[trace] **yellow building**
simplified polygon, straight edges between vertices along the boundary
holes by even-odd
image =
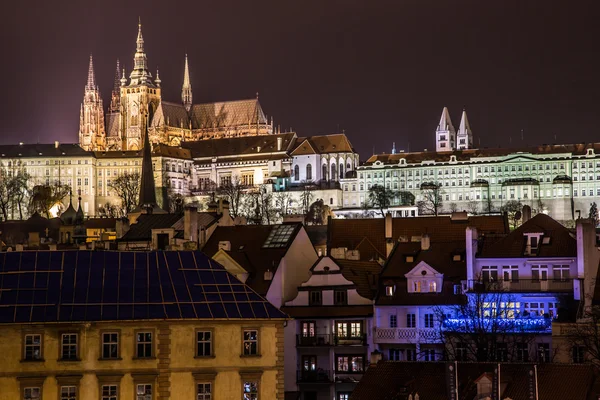
[[[0,254],[0,400],[28,399],[143,400],[189,399],[202,400],[241,399],[246,400],[283,399],[283,327],[286,316],[272,305],[200,252],[116,252],[53,251],[49,252],[11,252]]]

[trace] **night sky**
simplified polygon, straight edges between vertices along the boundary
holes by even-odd
[[[194,103],[253,98],[258,91],[263,108],[283,130],[291,128],[301,136],[346,132],[363,160],[375,152],[390,152],[393,140],[398,148],[413,151],[434,148],[434,131],[444,105],[448,106],[456,129],[464,106],[467,110],[476,141],[483,147],[514,147],[531,144],[600,141],[600,1],[395,0],[391,1],[316,0],[230,1],[60,1],[2,2],[0,75],[3,83],[0,112],[0,143],[77,141],[79,109],[86,80],[89,53],[93,53],[97,78],[106,108],[109,101],[117,57],[130,73],[133,62],[138,14],[141,18],[149,65],[154,73],[159,66],[164,100],[180,101],[184,54],[188,52]]]

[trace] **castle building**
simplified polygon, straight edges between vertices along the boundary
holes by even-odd
[[[273,133],[273,121],[269,122],[261,107],[258,98],[245,100],[199,104],[193,104],[192,88],[187,54],[185,58],[181,103],[163,101],[161,91],[161,80],[157,71],[155,78],[150,72],[140,23],[138,27],[134,65],[127,79],[125,69],[117,62],[115,83],[111,96],[111,100],[105,120],[102,109],[102,100],[95,82],[95,77],[92,63],[90,58],[90,69],[82,106],[80,132],[80,144],[85,150],[100,151],[112,150],[121,151],[135,151],[143,148],[143,133],[147,124],[150,134],[150,143],[155,144],[179,145],[185,141],[193,141],[209,138],[219,138],[254,135],[267,135]]]

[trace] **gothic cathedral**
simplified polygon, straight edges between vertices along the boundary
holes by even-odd
[[[264,135],[273,133],[273,120],[269,121],[257,99],[198,104],[192,104],[192,93],[187,54],[185,60],[183,82],[181,94],[181,103],[164,102],[161,97],[161,81],[157,71],[155,79],[149,71],[140,22],[138,29],[134,59],[134,66],[128,78],[117,60],[114,86],[111,95],[111,101],[105,116],[99,89],[96,84],[93,63],[91,55],[80,118],[79,141],[81,148],[90,151],[125,150],[140,150],[144,145],[143,135],[147,124],[150,142],[177,146],[183,141],[193,141],[212,138],[233,137],[249,135]]]

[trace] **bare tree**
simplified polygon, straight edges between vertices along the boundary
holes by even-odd
[[[436,320],[440,321],[438,335],[441,342],[445,344],[447,357],[452,360],[505,362],[510,361],[530,361],[529,348],[539,334],[546,333],[551,325],[550,318],[538,317],[531,318],[521,315],[517,301],[511,294],[504,291],[494,283],[490,283],[484,286],[476,287],[475,292],[467,295],[464,303],[450,306],[439,306],[434,308]]]
[[[168,194],[169,212],[174,214],[178,213],[182,213],[184,209],[184,196],[179,193],[171,191]]]
[[[308,214],[311,203],[312,205],[312,200],[314,196],[312,192],[315,188],[313,181],[302,181],[301,184],[302,191],[300,196],[301,200],[301,205],[302,209],[301,210],[302,214],[306,216]]]
[[[514,230],[518,226],[522,216],[522,212],[523,206],[521,202],[516,200],[509,200],[501,207],[501,211],[507,213],[508,219],[511,226]]]
[[[278,208],[280,213],[282,217],[290,213],[290,208],[292,198],[288,191],[278,191],[273,194],[273,198],[275,202],[275,206]]]
[[[242,184],[238,176],[233,176],[231,181],[228,182],[218,188],[217,193],[222,196],[229,201],[229,210],[233,218],[237,217],[240,213],[240,209],[243,203],[247,190],[247,186]]]
[[[19,213],[19,218],[23,220],[23,207],[29,192],[27,185],[30,175],[23,171],[18,171],[15,175],[11,176],[3,175],[0,179],[0,210],[4,219],[7,220],[10,212],[14,212],[16,207]]]
[[[141,182],[141,175],[137,172],[131,173],[125,172],[109,183],[108,185],[117,195],[121,200],[123,210],[128,213],[134,210],[137,205],[139,198],[139,194]]]
[[[444,194],[444,190],[441,183],[435,182],[426,182],[421,185],[421,194],[422,200],[418,201],[417,204],[420,214],[432,214],[437,216],[441,209],[443,205],[443,201],[442,196]]]
[[[110,203],[111,202],[106,202],[102,207],[102,205],[98,207],[98,212],[101,217],[112,218],[117,218],[121,216],[121,211],[120,213],[119,207]]]
[[[456,203],[454,202],[453,202],[449,204],[450,210],[453,213],[458,211],[458,207]]]
[[[476,215],[478,212],[479,207],[479,203],[478,201],[473,199],[474,200],[469,200],[469,202],[467,204],[467,208],[470,213]]]
[[[323,199],[319,199],[314,202],[311,205],[308,212],[305,217],[305,221],[314,225],[322,225],[326,223],[330,215],[332,215],[330,207],[324,203]]]
[[[375,184],[369,189],[368,198],[368,203],[371,208],[379,210],[382,217],[385,215],[385,210],[388,209],[397,195],[396,192],[386,188],[382,185]]]
[[[277,217],[277,209],[273,205],[273,195],[267,190],[266,185],[260,185],[257,189],[251,192],[248,192],[244,199],[242,206],[240,210],[240,215],[244,215],[248,221],[252,221],[256,224],[264,224],[269,225],[275,221]]]
[[[55,183],[48,185],[38,185],[33,187],[30,202],[30,210],[39,212],[40,214],[44,214],[48,218],[50,218],[50,209],[58,204],[62,204],[62,200],[71,192],[71,188],[69,185],[61,183],[57,181]]]

